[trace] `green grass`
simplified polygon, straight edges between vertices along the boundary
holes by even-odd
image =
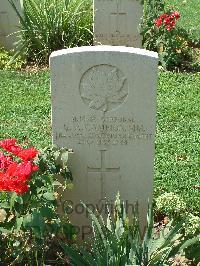
[[[0,120],[0,138],[16,137],[21,140],[26,136],[30,139],[32,143],[40,147],[51,143],[50,100],[49,77],[48,72],[28,73],[20,72],[0,71],[0,111],[1,115]]]
[[[189,30],[191,36],[195,39],[200,40],[200,26],[199,28],[200,22],[200,0],[167,0],[165,1],[168,7],[169,6],[175,7],[173,8],[181,13],[181,18],[179,22],[180,26],[184,27],[185,29]]]
[[[200,191],[193,187],[200,184],[200,147],[199,143],[200,139],[200,95],[199,91],[200,83],[200,74],[184,74],[178,73],[164,72],[160,74],[158,90],[157,132],[156,143],[156,168],[155,191],[156,195],[161,194],[163,191],[174,192],[180,195],[186,200],[189,209],[199,211]]]
[[[199,91],[200,83],[200,75],[196,74],[161,72],[159,76],[158,97],[157,133],[156,142],[155,181],[155,196],[159,195],[165,191],[172,191],[184,198],[187,203],[188,210],[195,211],[199,210],[200,194],[199,190],[192,188],[196,185],[200,185],[200,147],[199,143],[200,139],[200,95]],[[48,71],[42,71],[35,73],[0,71],[0,110],[1,114],[0,123],[0,139],[11,137],[15,137],[21,140],[26,136],[38,147],[43,147],[51,143],[51,138],[49,73]]]

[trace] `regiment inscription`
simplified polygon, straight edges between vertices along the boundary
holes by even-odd
[[[99,118],[96,116],[90,116],[88,117],[79,115],[81,116],[73,116],[68,124],[64,124],[61,132],[56,132],[56,140],[62,139],[68,139],[73,143],[85,145],[127,145],[135,141],[140,140],[151,140],[153,133],[149,131],[142,125],[137,124],[133,118],[123,117],[111,117]]]

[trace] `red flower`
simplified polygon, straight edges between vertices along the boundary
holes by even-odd
[[[13,153],[14,155],[18,155],[18,154],[22,149],[21,147],[17,145],[17,143],[16,139],[5,139],[7,140],[0,141],[0,147],[1,147],[7,151]]]
[[[0,172],[1,170],[3,171],[7,169],[12,162],[13,162],[12,157],[8,156],[5,156],[1,151],[0,154]]]
[[[6,149],[11,146],[15,145],[17,142],[17,140],[15,139],[7,139],[0,141],[0,146],[5,149]]]
[[[155,20],[155,24],[158,28],[162,26],[163,24],[167,30],[170,31],[174,28],[175,28],[176,21],[180,18],[180,13],[176,11],[168,14],[165,14],[167,13],[161,15]]]
[[[34,172],[39,170],[39,167],[37,166],[38,165],[32,164],[32,171]]]
[[[5,174],[8,176],[12,176],[24,181],[27,181],[29,178],[32,172],[37,171],[38,169],[38,167],[31,162],[29,161],[25,162],[19,163],[14,162],[9,166]]]
[[[13,177],[9,177],[2,173],[0,173],[0,190],[10,192],[16,192],[18,194],[22,194],[28,191],[29,187],[26,182],[24,182],[18,179]]]
[[[177,19],[179,19],[181,16],[179,12],[177,11],[176,11],[171,14]]]
[[[18,194],[23,194],[27,192],[28,192],[29,188],[30,187],[26,184],[21,184],[17,186],[17,189],[16,187],[14,191]]]
[[[6,150],[17,156],[19,153],[20,151],[21,153],[22,149],[20,146],[14,145],[16,146],[11,146],[10,149],[8,149]]]
[[[15,176],[16,178],[16,173],[15,175],[18,165],[18,163],[16,162],[14,162],[11,164],[10,165],[5,173],[5,175],[10,176],[8,177],[12,176]]]
[[[32,163],[30,162],[24,162],[19,164],[15,162],[14,162],[11,164],[10,165],[5,173],[0,173],[0,190],[12,192],[16,192],[18,194],[22,194],[28,191],[29,187],[27,183],[29,179],[32,172]]]
[[[155,25],[159,28],[162,24],[163,23],[162,18],[159,18],[155,20]]]
[[[168,16],[169,15],[165,13],[160,16],[160,17],[162,20],[167,18]]]
[[[35,158],[39,152],[33,147],[30,147],[30,148],[23,150],[18,153],[18,158],[19,156],[22,160],[26,161],[31,160]]]
[[[19,163],[13,160],[12,156],[6,156],[0,151],[0,191],[16,192],[18,194],[23,194],[29,190],[28,182],[32,173],[38,170],[38,166],[34,164],[32,160],[36,157],[39,152],[33,147],[27,148],[29,149],[24,149],[18,145],[16,139],[7,139],[0,142],[0,147],[11,153],[19,157],[23,161]]]
[[[164,19],[164,24],[166,25],[170,24],[171,20],[171,17],[169,15],[168,17]]]

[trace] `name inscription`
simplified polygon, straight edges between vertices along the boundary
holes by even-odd
[[[143,125],[140,125],[135,122],[134,118],[130,117],[104,117],[100,119],[95,116],[73,116],[68,124],[64,124],[61,132],[56,132],[55,134],[56,140],[63,139],[68,139],[72,143],[83,145],[127,145],[135,141],[140,140],[147,141],[152,139],[153,134],[146,129]]]

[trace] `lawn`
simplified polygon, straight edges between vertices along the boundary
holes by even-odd
[[[189,30],[190,34],[191,35],[193,39],[200,40],[200,26],[199,28],[200,22],[200,0],[168,0],[164,2],[166,2],[167,6],[172,7],[174,8],[172,9],[179,11],[181,14],[181,18],[179,22],[182,27],[188,30]]]
[[[0,122],[0,138],[6,138],[15,136],[21,140],[25,137],[30,138],[31,142],[39,147],[43,147],[51,143],[50,112],[50,106],[49,73],[45,72],[32,73],[18,72],[0,71],[0,93],[1,91],[0,108],[1,115]]]
[[[200,83],[200,75],[198,74],[176,73],[164,72],[159,75],[158,97],[157,124],[156,150],[155,171],[155,194],[159,194],[163,191],[174,192],[182,196],[186,201],[188,205],[188,210],[194,210],[199,211],[200,191],[193,187],[200,184],[200,148],[199,144],[200,138],[200,95],[199,91]]]
[[[160,72],[159,76],[158,95],[157,127],[156,148],[155,173],[155,196],[159,195],[165,191],[172,191],[184,198],[187,203],[188,209],[194,212],[199,211],[200,191],[194,187],[200,184],[200,148],[199,144],[200,138],[200,95],[199,91],[200,83],[200,74],[195,74],[164,72]],[[42,71],[35,73],[20,72],[0,71],[0,110],[1,114],[0,127],[0,139],[11,137],[15,137],[21,140],[25,137],[29,138],[31,142],[41,148],[51,143],[50,100],[50,96],[49,71]]]

